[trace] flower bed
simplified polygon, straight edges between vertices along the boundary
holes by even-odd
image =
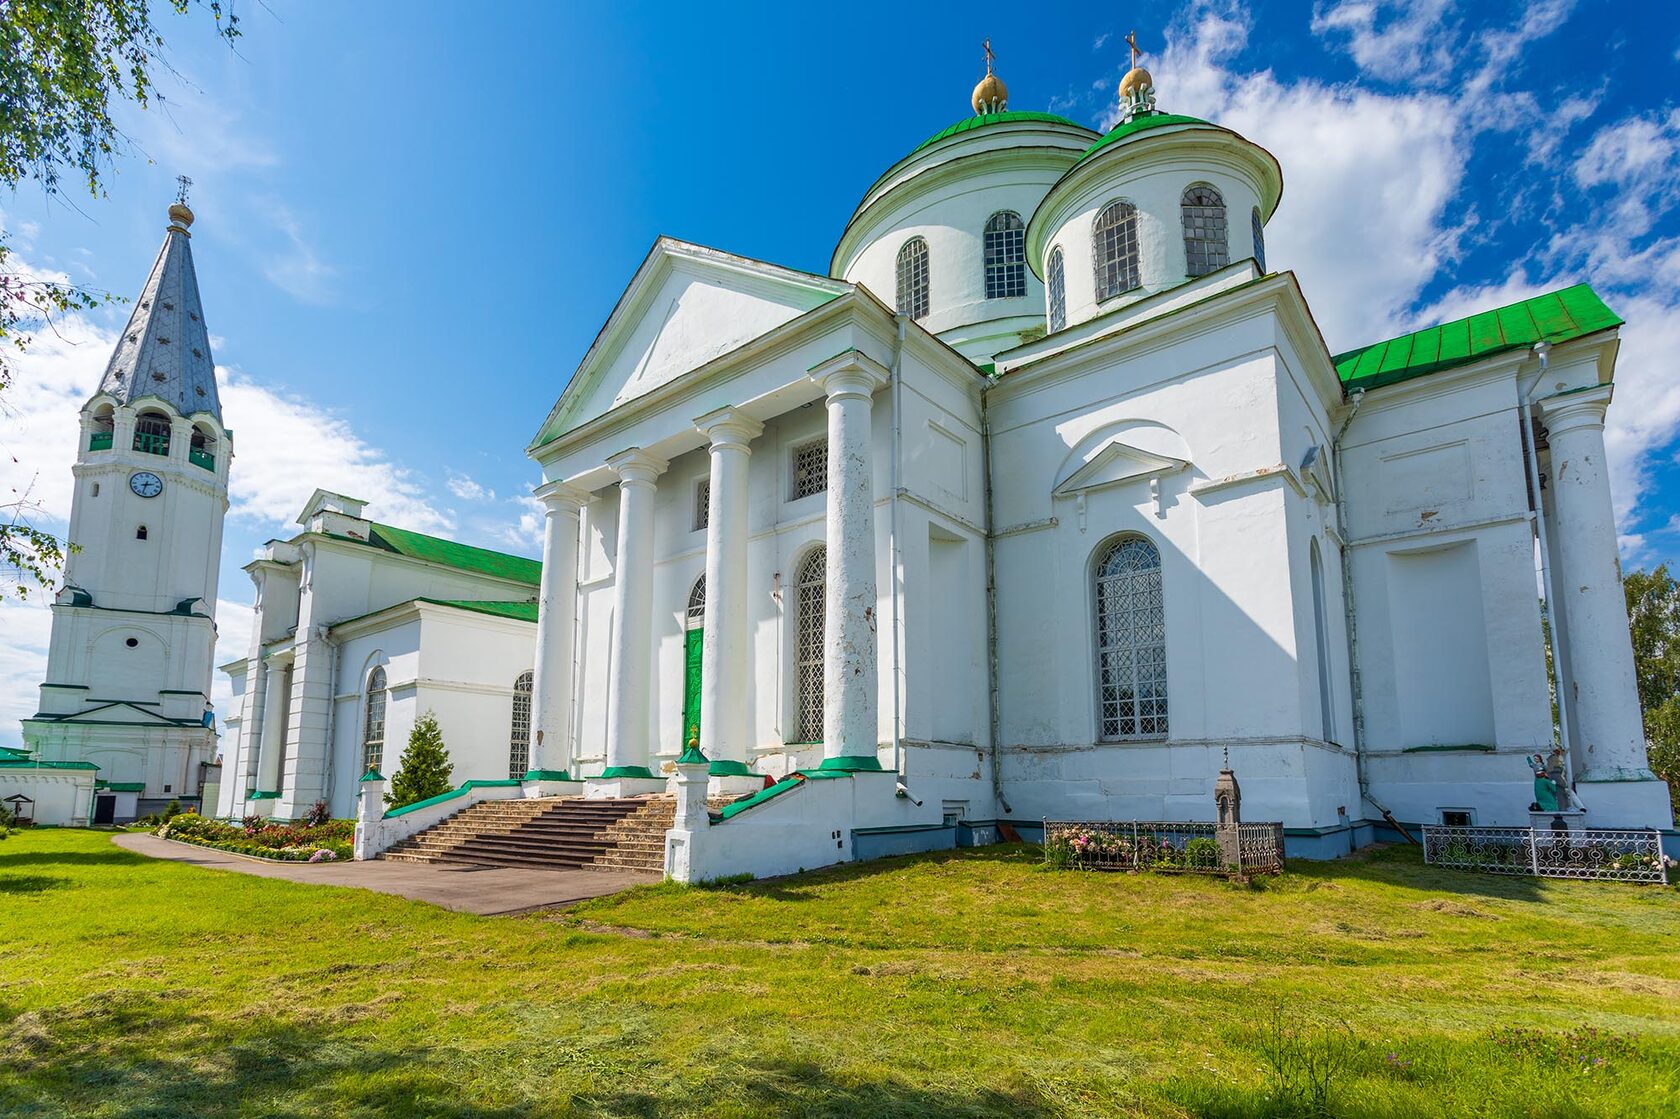
[[[1043,846],[1046,865],[1054,869],[1151,871],[1220,874],[1276,873],[1283,869],[1282,824],[1273,823],[1241,824],[1233,826],[1241,864],[1228,861],[1218,839],[1215,824],[1197,822],[1081,822],[1045,820]]]
[[[317,825],[273,823],[251,818],[238,825],[203,817],[192,812],[173,817],[155,832],[158,836],[243,855],[286,861],[322,862],[351,858],[354,830],[354,820],[330,820]]]

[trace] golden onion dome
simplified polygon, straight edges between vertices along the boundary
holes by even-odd
[[[191,225],[194,219],[194,215],[191,209],[183,202],[177,202],[170,205],[168,209],[168,215],[173,223],[185,229]]]
[[[994,74],[989,72],[974,88],[971,100],[972,105],[977,115],[1000,111],[1007,108],[1008,91],[1005,83]]]
[[[1153,88],[1153,78],[1145,68],[1135,66],[1123,76],[1119,86],[1119,95],[1123,100],[1136,92],[1142,92]]]

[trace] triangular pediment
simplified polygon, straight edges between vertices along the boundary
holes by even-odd
[[[630,400],[640,397],[851,290],[850,284],[662,237],[638,270],[534,440],[538,445],[577,427]]]
[[[1185,460],[1142,450],[1114,439],[1057,485],[1053,491],[1058,497],[1139,479],[1157,477],[1183,469],[1189,464]]]
[[[161,726],[177,726],[179,721],[166,718],[143,706],[124,701],[115,701],[61,717],[56,721],[63,722],[92,723],[111,723],[154,722]]]

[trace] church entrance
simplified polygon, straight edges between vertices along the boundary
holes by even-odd
[[[697,742],[700,728],[701,712],[701,689],[705,602],[705,578],[703,574],[692,587],[687,607],[684,655],[684,685],[680,745],[685,747],[692,741]]]
[[[110,825],[114,823],[114,817],[116,798],[113,794],[96,796],[94,814],[92,822],[96,825]]]

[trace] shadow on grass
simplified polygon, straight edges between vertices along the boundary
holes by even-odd
[[[683,1068],[623,1059],[569,1091],[564,1076],[524,1077],[481,1067],[486,1054],[417,1044],[400,1049],[376,1045],[321,1027],[272,1021],[246,1028],[140,998],[129,1004],[68,1010],[59,1017],[24,1014],[5,1023],[0,1064],[0,1113],[8,1115],[80,1115],[119,1119],[260,1114],[268,1119],[311,1119],[323,1115],[513,1119],[561,1114],[597,1118],[714,1114],[721,1104],[733,1115],[847,1119],[878,1116],[959,1119],[1006,1115],[1034,1119],[1063,1114],[1029,1086],[1010,1091],[979,1087],[932,1088],[905,1083],[880,1066],[842,1077],[814,1062],[707,1063]]]
[[[1014,843],[906,854],[835,865],[786,876],[710,886],[705,888],[718,892],[731,892],[786,901],[814,900],[813,887],[851,883],[894,874],[911,867],[941,866],[947,864],[1012,864],[1031,868],[1042,861],[1040,849],[1033,845]]]
[[[63,887],[70,884],[70,880],[61,876],[39,875],[8,875],[0,874],[0,894],[36,894]]]
[[[48,866],[52,865],[81,866],[128,864],[137,864],[145,861],[144,857],[113,846],[110,850],[87,851],[8,851],[4,845],[0,845],[0,870],[22,866]]]
[[[1424,863],[1421,848],[1408,845],[1368,849],[1337,860],[1323,862],[1296,860],[1289,864],[1289,871],[1305,877],[1333,880],[1355,880],[1426,893],[1442,892],[1518,901],[1538,901],[1543,895],[1542,879],[1526,875],[1498,875],[1430,866]]]

